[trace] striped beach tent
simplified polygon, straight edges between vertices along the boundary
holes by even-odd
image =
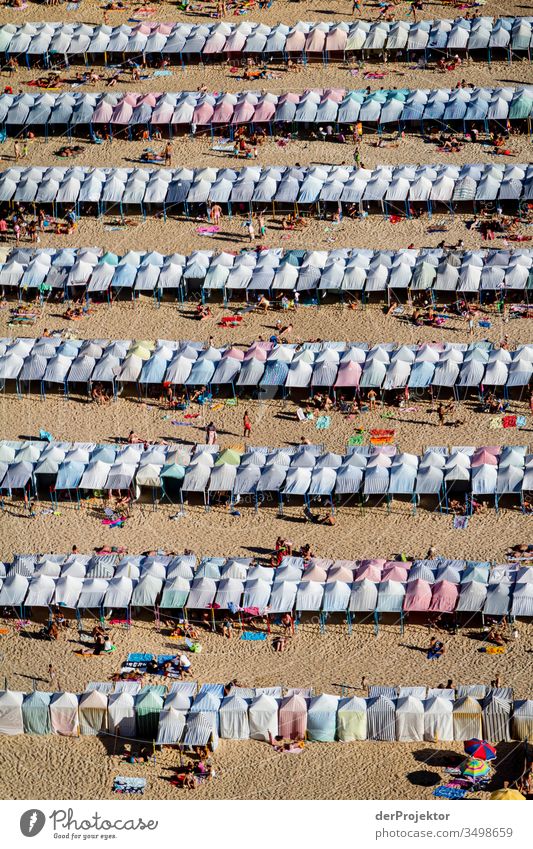
[[[483,735],[483,739],[495,743],[511,740],[510,720],[511,718],[511,700],[490,692],[485,698],[482,703]]]
[[[378,696],[367,699],[367,739],[374,740],[395,741],[395,701],[383,695]]]
[[[482,724],[482,709],[479,700],[470,696],[465,696],[457,699],[454,704],[453,709],[454,740],[464,741],[471,739],[483,739]]]

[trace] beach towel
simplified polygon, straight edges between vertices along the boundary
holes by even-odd
[[[527,416],[520,415],[516,416],[516,427],[519,428],[525,427],[527,422],[526,417]]]
[[[359,433],[351,436],[348,440],[348,445],[351,446],[359,446],[363,444],[364,440],[364,433]]]
[[[502,420],[502,424],[503,428],[515,428],[517,425],[517,415],[505,415]]]
[[[41,429],[39,432],[39,439],[41,440],[45,440],[49,442],[53,442],[53,438],[52,434],[45,430]]]
[[[492,429],[502,429],[503,426],[502,421],[499,417],[494,417],[496,418],[492,418],[489,422],[489,428]]]
[[[467,791],[465,789],[449,787],[445,785],[441,785],[433,790],[433,796],[439,798],[443,798],[452,800],[457,799],[465,799]]]
[[[200,235],[204,236],[207,235],[211,235],[220,231],[220,227],[213,225],[204,225],[197,228],[196,232]]]
[[[486,328],[490,328],[491,326],[491,321],[481,320],[478,322],[479,327]]]
[[[156,70],[153,72],[153,76],[156,77],[170,76],[172,75],[172,71],[161,69],[160,70]]]
[[[469,517],[463,516],[454,516],[453,521],[453,529],[466,529],[468,525]]]
[[[320,416],[316,422],[316,430],[329,429],[331,421],[331,416]]]
[[[246,641],[265,641],[267,638],[266,634],[259,632],[244,631],[239,639]]]
[[[140,778],[121,776],[116,776],[113,782],[113,792],[124,794],[136,794],[143,795],[146,785],[146,778]]]

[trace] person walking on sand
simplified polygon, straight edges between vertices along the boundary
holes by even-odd
[[[243,428],[244,432],[243,434],[244,438],[249,438],[251,434],[251,422],[248,411],[246,410],[243,417]]]
[[[220,205],[214,204],[211,209],[211,220],[213,225],[218,226],[220,223],[222,211]]]
[[[254,243],[253,242],[255,238],[255,233],[253,220],[251,217],[248,223],[248,232],[250,243]]]
[[[172,145],[170,141],[168,141],[165,147],[164,152],[164,165],[170,167],[172,163]]]

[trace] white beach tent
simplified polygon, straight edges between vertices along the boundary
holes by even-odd
[[[24,733],[22,709],[23,699],[23,693],[9,690],[0,692],[0,735],[14,736]]]
[[[249,725],[249,737],[253,739],[268,742],[270,734],[274,737],[278,735],[278,701],[270,695],[262,694],[253,699],[249,707],[248,715]]]
[[[52,732],[64,736],[78,736],[79,730],[78,701],[77,695],[67,692],[53,694],[50,704],[50,715]]]
[[[248,702],[243,698],[236,695],[231,695],[223,699],[219,711],[219,733],[221,738],[234,739],[248,739],[250,736],[250,729],[248,717]]]
[[[438,695],[428,697],[424,703],[424,740],[429,742],[450,741],[454,739],[453,718],[453,699]]]
[[[80,734],[85,735],[97,736],[101,732],[107,731],[107,725],[108,699],[107,695],[95,689],[87,692],[80,695],[78,712],[79,716]]]
[[[396,740],[403,742],[415,742],[424,740],[424,708],[422,700],[411,695],[398,699],[396,705],[395,727],[396,729]]]
[[[367,703],[365,699],[358,697],[352,697],[350,698],[343,698],[339,700],[337,715],[337,737],[339,741],[348,742],[367,739]]]
[[[134,696],[127,692],[121,692],[109,696],[108,711],[109,730],[111,734],[126,738],[134,738],[136,734],[136,725],[134,701]]]

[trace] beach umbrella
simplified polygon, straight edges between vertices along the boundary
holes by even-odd
[[[485,741],[475,738],[464,742],[464,746],[465,752],[472,758],[487,761],[494,760],[497,756],[495,748],[490,744]]]
[[[462,775],[468,777],[479,779],[489,774],[491,769],[489,764],[484,760],[476,758],[469,758],[460,768]]]
[[[526,800],[525,796],[517,790],[507,787],[502,789],[495,791],[491,793],[490,800]]]

